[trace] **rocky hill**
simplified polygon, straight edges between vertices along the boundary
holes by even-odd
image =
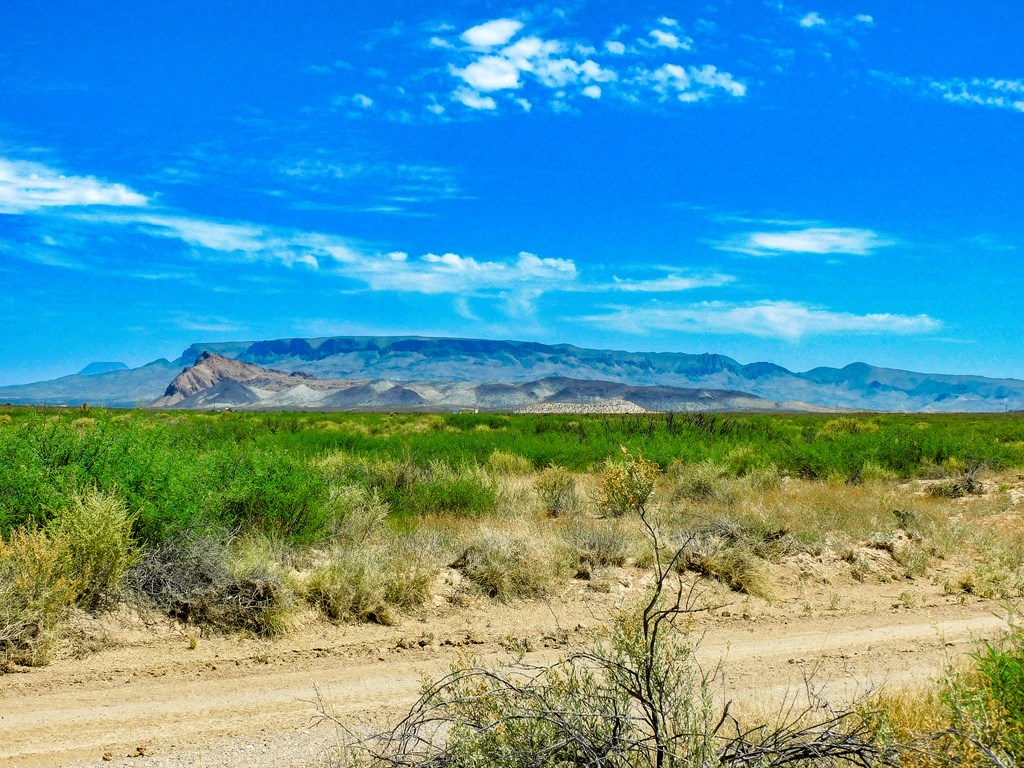
[[[331,337],[310,339],[295,338],[249,342],[223,342],[192,345],[175,361],[159,360],[141,368],[71,376],[35,384],[0,387],[0,402],[129,406],[147,403],[160,396],[171,378],[206,352],[288,374],[301,372],[322,379],[353,379],[369,382],[446,382],[452,387],[476,384],[524,384],[552,377],[607,382],[640,387],[659,386],[741,392],[777,402],[799,401],[829,408],[888,411],[1003,411],[1024,409],[1024,380],[921,373],[854,363],[842,368],[817,368],[800,374],[766,361],[744,364],[718,354],[658,353],[587,349],[566,344],[550,345],[531,342],[419,337]],[[399,400],[413,396],[398,390],[389,396]]]

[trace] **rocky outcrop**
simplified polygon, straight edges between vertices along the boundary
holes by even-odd
[[[297,371],[290,374],[204,352],[178,375],[151,407],[196,410],[236,409],[243,410],[270,410],[275,409],[332,411],[347,410],[523,410],[531,412],[632,413],[651,411],[737,410],[766,411],[779,410],[779,404],[738,391],[660,387],[638,387],[615,382],[582,380],[563,377],[552,377],[517,384],[416,381],[398,383],[388,380],[318,379]],[[811,407],[793,403],[787,410],[807,410]]]

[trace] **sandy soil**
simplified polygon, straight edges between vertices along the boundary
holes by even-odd
[[[285,638],[272,642],[234,637],[200,637],[193,647],[184,629],[126,611],[99,619],[83,618],[74,647],[50,666],[0,675],[0,766],[273,766],[280,768],[327,765],[338,734],[329,724],[317,724],[317,689],[339,717],[356,727],[394,717],[416,697],[422,676],[443,673],[456,658],[469,652],[494,663],[509,658],[509,647],[525,646],[532,661],[550,660],[574,645],[586,643],[610,613],[639,594],[648,576],[625,568],[608,574],[599,592],[586,582],[574,582],[556,599],[502,605],[478,597],[452,604],[439,597],[434,606],[394,627],[328,625],[309,615]],[[792,562],[775,574],[782,588],[777,599],[767,602],[712,589],[705,599],[725,606],[696,616],[693,631],[700,639],[699,656],[707,669],[717,666],[720,694],[746,707],[776,708],[801,693],[807,673],[823,694],[841,702],[879,686],[921,682],[936,678],[948,662],[969,651],[977,638],[995,636],[1004,625],[998,604],[943,595],[938,579],[865,584],[833,575],[809,585]]]

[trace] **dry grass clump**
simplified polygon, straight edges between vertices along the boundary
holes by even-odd
[[[454,566],[459,569],[486,594],[501,600],[529,597],[540,597],[551,593],[559,582],[571,574],[571,556],[565,546],[547,531],[525,523],[500,529],[482,525],[471,537],[470,542]]]
[[[724,500],[727,484],[724,480],[728,470],[722,466],[709,461],[690,463],[674,460],[666,472],[664,482],[664,495],[670,504],[693,501],[704,502],[711,500]]]
[[[330,488],[330,502],[334,508],[332,532],[335,538],[355,546],[381,535],[386,528],[387,520],[390,511],[388,503],[383,500],[378,492],[356,485],[348,485],[341,483],[331,483]]]
[[[13,420],[11,414],[0,414],[0,426],[8,426],[12,424]]]
[[[639,536],[638,531],[625,525],[619,521],[595,521],[589,522],[575,521],[564,530],[565,541],[575,562],[577,578],[591,578],[597,569],[608,567],[622,567],[627,563],[636,540]]]
[[[379,542],[356,547],[339,544],[329,551],[321,562],[313,566],[303,579],[300,591],[306,601],[320,610],[326,618],[335,622],[354,621],[392,625],[398,622],[395,609],[410,609],[421,605],[430,597],[430,590],[439,570],[438,562],[421,538],[407,537],[384,543]]]
[[[188,623],[200,623],[227,630],[241,630],[268,637],[282,634],[289,627],[293,606],[292,595],[278,575],[271,559],[258,557],[254,550],[232,562],[232,540],[194,533],[185,533],[149,549],[127,576],[126,582],[143,600],[172,618]]]
[[[540,472],[535,482],[535,487],[540,498],[543,509],[548,515],[557,516],[570,515],[579,511],[582,502],[577,490],[575,474],[564,468],[552,465]]]
[[[303,595],[305,600],[319,609],[331,622],[354,621],[373,622],[385,625],[394,625],[396,621],[386,596],[386,582],[382,553],[368,548],[351,549],[339,548],[329,553],[325,562],[311,571],[304,582]]]
[[[61,625],[71,609],[79,590],[79,581],[69,576],[62,560],[62,553],[42,531],[21,528],[14,530],[7,541],[0,540],[0,661],[33,666],[46,664],[59,635]]]
[[[719,518],[698,526],[679,531],[669,537],[671,545],[669,552],[675,559],[675,567],[678,572],[690,571],[711,578],[724,584],[734,591],[768,599],[773,595],[770,579],[765,568],[763,560],[757,553],[757,545],[764,540],[754,535],[735,522],[724,518]]]

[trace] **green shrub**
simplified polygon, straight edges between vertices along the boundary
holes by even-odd
[[[517,454],[496,449],[488,457],[487,464],[490,470],[500,475],[520,475],[529,473],[533,471],[533,463],[527,458]]]
[[[122,580],[139,558],[141,552],[132,537],[132,527],[136,517],[118,497],[92,488],[72,496],[70,505],[58,511],[47,525],[47,530],[61,556],[61,563],[70,577],[76,580],[79,588],[78,602],[86,608],[95,608],[116,598],[120,590]]]

